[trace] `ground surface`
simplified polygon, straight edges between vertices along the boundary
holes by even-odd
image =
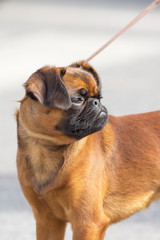
[[[15,159],[16,157],[16,126],[13,115],[15,109],[19,104],[15,102],[22,98],[24,93],[22,85],[33,71],[46,64],[61,66],[67,65],[77,60],[86,58],[95,50],[142,10],[151,1],[145,0],[127,1],[123,0],[103,1],[80,1],[10,1],[0,1],[0,64],[1,68],[0,75],[0,190],[0,240],[28,240],[35,239],[35,223],[30,208],[27,203],[22,194],[17,180]],[[160,108],[160,96],[159,92],[160,86],[160,7],[159,7],[92,61],[90,62],[97,70],[101,77],[103,85],[103,101],[110,114],[118,115],[150,111],[155,110]],[[160,240],[160,201],[151,205],[149,209],[141,212],[133,216],[128,219],[110,227],[106,234],[107,240],[135,240],[139,239],[144,240]],[[70,225],[67,230],[66,240],[71,239]]]

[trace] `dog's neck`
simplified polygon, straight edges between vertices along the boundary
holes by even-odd
[[[28,149],[30,153],[30,159],[34,174],[34,185],[36,189],[36,190],[40,191],[45,187],[52,183],[56,177],[59,171],[63,165],[64,161],[63,153],[67,146],[57,146],[53,144],[50,142],[47,143],[38,139],[30,138]]]
[[[18,143],[20,146],[20,151],[23,151],[23,156],[25,156],[26,166],[26,167],[31,169],[32,175],[33,176],[29,176],[29,177],[33,184],[36,192],[39,193],[46,187],[47,187],[53,182],[61,168],[62,168],[64,161],[64,153],[68,147],[68,145],[56,145],[55,142],[34,136],[27,131],[26,130],[26,129],[22,124],[18,123]]]

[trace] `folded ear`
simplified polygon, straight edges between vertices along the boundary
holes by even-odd
[[[69,66],[73,67],[78,68],[80,67],[86,71],[90,72],[95,79],[98,87],[99,87],[100,90],[101,86],[101,82],[99,77],[96,71],[91,65],[84,61],[80,61],[75,63],[74,63],[71,65]]]
[[[50,107],[53,107],[65,110],[69,109],[71,106],[71,100],[66,87],[62,80],[62,75],[66,74],[65,73],[65,69],[62,69],[60,73],[57,73],[56,68],[45,67],[41,69],[40,69],[31,75],[31,76],[24,85],[24,86],[26,90],[26,95],[35,100],[38,100],[40,103]]]

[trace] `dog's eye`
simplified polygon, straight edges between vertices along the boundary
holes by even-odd
[[[73,98],[71,99],[72,103],[77,104],[82,104],[84,101],[84,99],[79,97],[75,98]]]

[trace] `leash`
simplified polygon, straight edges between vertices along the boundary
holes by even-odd
[[[160,0],[156,0],[153,2],[147,7],[138,15],[121,30],[108,41],[103,45],[96,51],[84,61],[88,62],[92,59],[107,47],[115,40],[121,35],[134,25],[139,21],[152,10],[160,4]]]

